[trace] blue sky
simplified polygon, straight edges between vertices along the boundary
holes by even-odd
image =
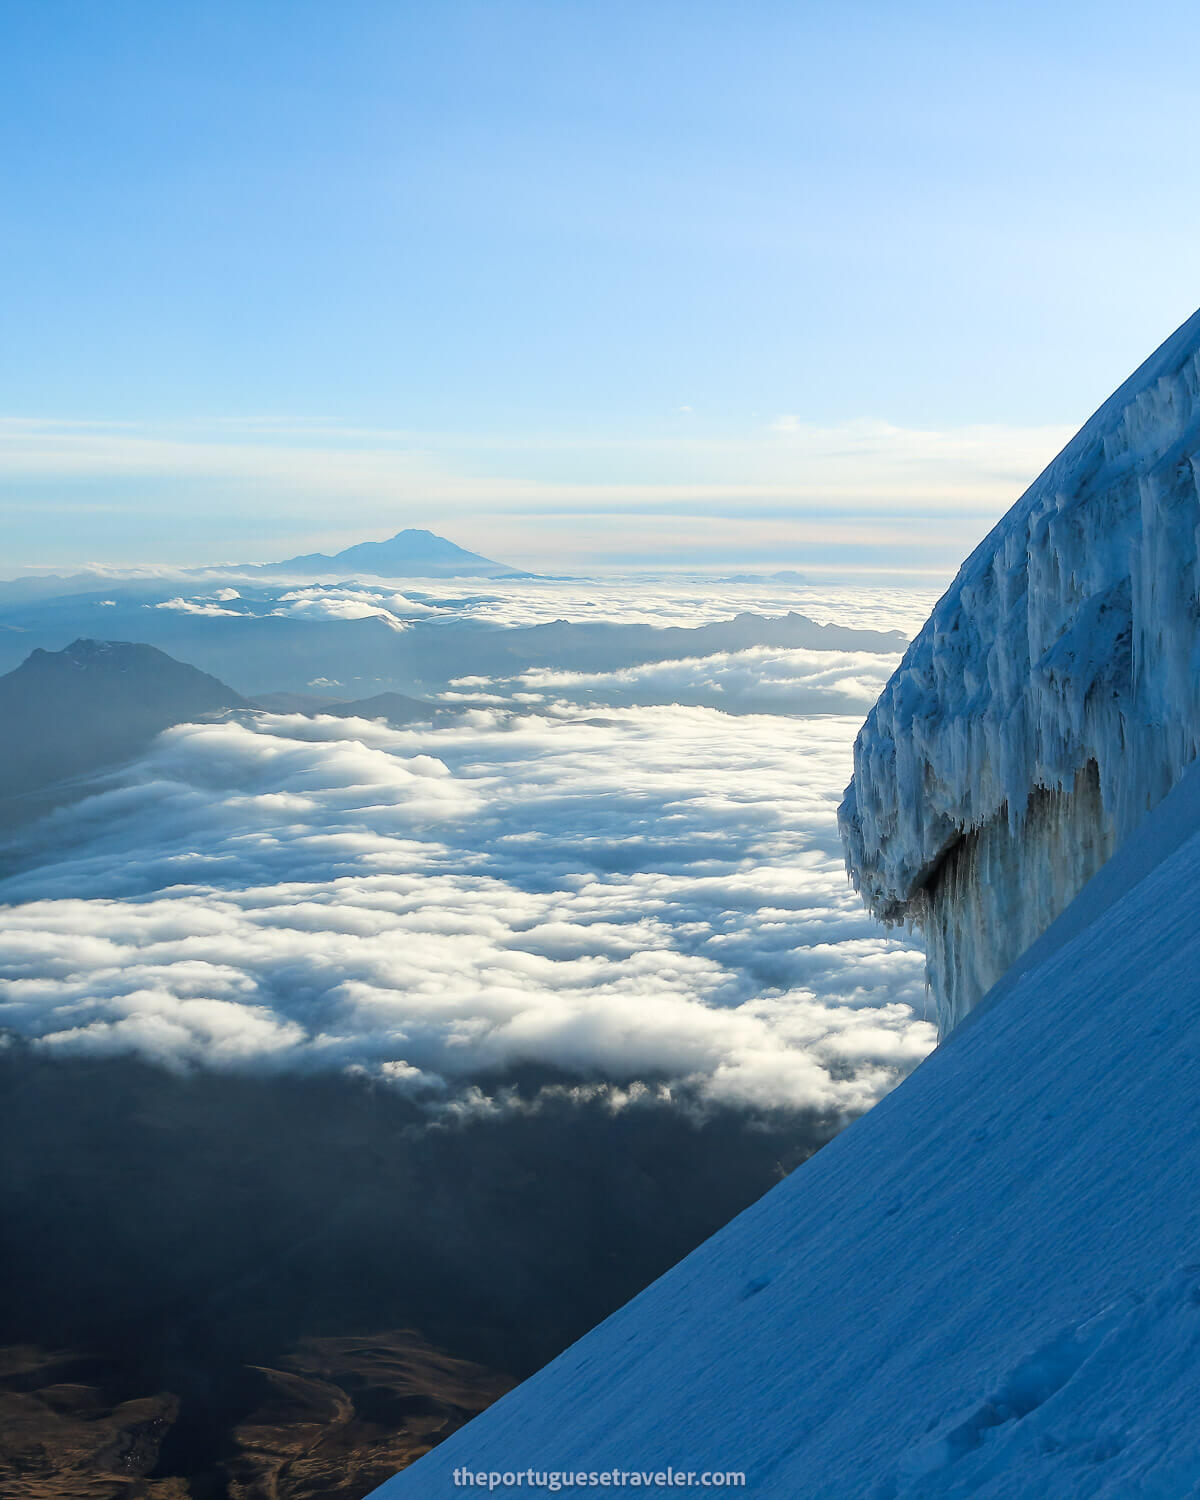
[[[8,294],[0,311],[0,549],[5,567],[85,561],[250,559],[426,524],[468,545],[538,566],[657,559],[948,568],[1117,382],[1195,308],[1200,220],[1193,129],[1199,15],[1188,6],[1157,6],[1148,25],[1118,5],[644,3],[270,3],[11,3],[0,3],[6,63],[0,115],[0,264]]]

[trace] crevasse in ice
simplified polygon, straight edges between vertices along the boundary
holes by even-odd
[[[948,1032],[1063,908],[1181,774],[1200,746],[1200,321],[1197,312],[1104,404],[965,562],[872,710],[855,743],[854,773],[839,814],[850,874],[871,910],[888,922],[913,921],[924,929],[940,1030]]]

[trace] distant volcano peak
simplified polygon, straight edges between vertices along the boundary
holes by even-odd
[[[277,563],[263,565],[262,571],[314,574],[354,572],[386,577],[530,577],[534,576],[469,551],[426,529],[406,528],[384,541],[358,543],[333,554],[314,553],[293,557]]]

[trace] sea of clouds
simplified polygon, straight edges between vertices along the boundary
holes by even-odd
[[[568,620],[629,625],[693,627],[728,619],[743,612],[776,615],[792,610],[824,623],[913,634],[922,626],[935,597],[928,589],[888,585],[782,582],[742,575],[649,574],[633,577],[442,580],[414,579],[317,583],[221,570],[212,579],[234,579],[239,588],[192,585],[194,591],[146,607],[199,615],[252,615],[266,611],[281,616],[334,619],[384,618],[398,630],[415,620],[437,616],[448,621],[511,628]]]
[[[379,721],[264,714],[170,730],[139,760],[24,834],[1,884],[0,970],[5,982],[0,1025],[58,1055],[133,1053],[174,1068],[363,1070],[440,1108],[487,1108],[497,1080],[527,1064],[557,1069],[625,1098],[632,1087],[736,1106],[811,1110],[847,1118],[870,1106],[933,1046],[919,951],[871,921],[847,884],[834,821],[858,722],[895,664],[893,656],[762,649],[603,673],[529,672],[510,682],[464,681],[461,697],[488,703],[438,727],[392,728]],[[896,624],[898,614],[849,596],[840,622]],[[684,613],[669,593],[645,612]],[[606,595],[599,608],[616,615],[622,602]],[[519,596],[509,614],[528,616]]]

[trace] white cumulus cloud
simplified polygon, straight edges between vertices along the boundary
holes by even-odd
[[[858,717],[735,717],[699,706],[609,707],[603,718],[561,705],[552,717],[480,710],[452,727],[394,730],[379,722],[284,716],[175,729],[88,800],[52,815],[29,836],[22,868],[1,883],[0,1024],[54,1049],[137,1052],[172,1066],[362,1068],[410,1088],[464,1090],[476,1078],[532,1061],[623,1084],[644,1078],[725,1102],[857,1112],[879,1097],[931,1047],[919,953],[869,920],[845,881],[833,818]]]

